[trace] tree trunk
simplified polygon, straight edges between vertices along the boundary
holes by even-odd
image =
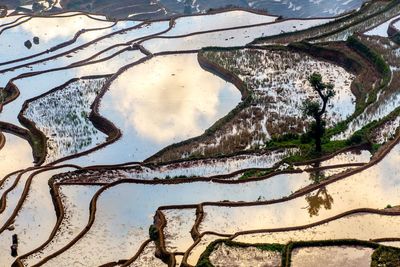
[[[314,119],[316,120],[315,139],[316,151],[318,153],[322,152],[321,138],[322,136],[322,120],[320,116],[318,116]]]

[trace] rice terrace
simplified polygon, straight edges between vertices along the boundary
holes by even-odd
[[[182,267],[364,267],[400,267],[400,0],[0,0],[0,267],[44,266],[57,267],[83,266]]]

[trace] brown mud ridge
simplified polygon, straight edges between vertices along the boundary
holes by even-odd
[[[107,78],[112,75],[101,75],[99,76],[87,76],[80,78],[75,78],[58,87],[55,88],[43,94],[30,99],[25,101],[21,110],[18,116],[20,122],[24,126],[31,131],[35,139],[43,138],[43,134],[36,126],[35,122],[28,119],[23,115],[28,107],[30,103],[44,97],[57,91],[62,90],[70,84],[79,80],[92,79],[103,78]],[[105,119],[98,119],[95,113],[90,119],[95,127],[106,133],[109,138],[119,138],[120,132],[112,123]],[[104,143],[96,147],[96,148],[85,151],[69,156],[64,157],[50,164],[53,165],[66,160],[88,154],[105,146],[108,145],[109,139],[107,139]],[[44,137],[42,145],[44,150],[47,151],[47,137]],[[41,163],[43,163],[45,159],[47,153],[41,156]]]
[[[65,88],[69,84],[80,79],[87,79],[103,77],[111,77],[111,74],[108,75],[96,76],[87,76],[80,78],[75,78],[58,87],[55,88],[48,92],[41,95],[25,101],[21,110],[18,115],[18,118],[21,124],[29,130],[28,131],[13,125],[4,123],[0,123],[0,129],[13,133],[26,139],[31,143],[33,150],[36,165],[41,165],[45,160],[47,148],[47,139],[42,132],[38,130],[34,122],[26,118],[23,114],[30,102],[34,101],[48,94]],[[117,140],[121,135],[120,130],[111,122],[104,118],[98,113],[98,109],[101,98],[108,89],[109,88],[103,88],[92,105],[91,110],[92,108],[89,118],[95,127],[106,134],[108,137],[106,142],[90,150],[60,159],[51,164],[54,164],[73,158],[88,154],[94,151],[102,148]],[[18,79],[38,75],[59,70],[63,70],[80,66],[94,64],[102,61],[106,61],[111,57],[116,55],[112,55],[112,56],[104,58],[100,60],[87,62],[88,63],[83,62],[72,66],[68,66],[55,69],[19,75],[15,78],[9,81],[6,88],[10,87],[14,88],[14,91],[19,92],[18,88],[12,82]],[[134,47],[128,47],[126,50],[131,50],[135,49],[140,50],[138,46]],[[8,103],[13,101],[19,95],[15,94],[16,95],[13,99],[9,99]],[[135,65],[142,63],[136,61]],[[32,145],[35,141],[39,144]],[[125,50],[123,50],[116,53],[121,53]]]
[[[13,67],[0,70],[0,73],[4,73],[8,71],[11,71],[31,65],[43,62],[60,57],[61,57],[70,53],[86,47],[96,42],[109,37],[113,35],[121,33],[134,29],[139,28],[147,24],[148,23],[140,23],[140,24],[127,28],[119,30],[97,38],[96,39],[69,50],[63,52],[59,54],[44,58],[43,59],[31,62],[28,64],[24,64],[18,65]],[[118,21],[111,25],[103,28],[99,28],[87,29],[84,28],[77,32],[72,39],[69,40],[47,49],[41,52],[24,57],[0,63],[0,66],[23,61],[44,55],[50,53],[54,52],[62,48],[67,47],[75,43],[79,37],[83,34],[87,32],[100,30],[114,27]],[[79,16],[86,16],[91,19],[101,21],[106,21],[92,16],[88,13],[79,13],[61,12],[57,16],[43,15],[36,15],[32,16],[28,15],[23,16],[19,16],[15,21],[8,23],[9,26],[5,27],[0,30],[0,34],[7,30],[15,28],[25,23],[34,18],[65,18]],[[110,47],[103,51],[101,51],[92,57],[96,57],[99,53],[100,54],[114,47]],[[77,62],[73,64],[78,65],[85,62]],[[2,25],[6,26],[7,24]]]
[[[397,19],[392,21],[389,26],[387,32],[390,38],[391,37],[392,37],[399,34],[400,33],[400,29],[395,27],[394,25],[399,22],[400,22],[400,18]]]
[[[3,106],[4,106],[13,101],[19,97],[20,93],[17,87],[11,82],[7,84],[5,88],[0,88],[1,91],[3,95],[3,98],[1,102],[0,100],[0,113],[2,112]]]
[[[399,4],[394,0],[378,0],[366,2],[357,12],[351,13],[326,24],[318,26],[312,28],[291,33],[283,33],[278,36],[264,37],[257,38],[249,44],[255,44],[259,45],[271,43],[284,44],[303,41],[311,42],[342,32],[363,22],[364,21],[371,19],[390,10],[390,9]]]
[[[106,143],[101,145],[101,147],[108,145],[117,140],[120,136],[120,132],[112,123],[101,117],[98,113],[98,104],[101,98],[109,87],[109,83],[125,70],[133,66],[141,63],[151,58],[152,56],[192,52],[196,52],[199,50],[189,51],[163,52],[152,55],[149,51],[145,50],[141,45],[135,45],[131,48],[129,47],[125,49],[135,49],[139,46],[139,49],[148,57],[125,67],[111,77],[110,82],[104,86],[104,88],[96,99],[92,107],[92,111],[90,118],[96,127],[107,134],[108,138]],[[32,129],[32,134],[39,136],[38,140],[40,140],[39,152],[34,152],[35,155],[42,154],[41,156],[35,156],[37,164],[40,164],[44,162],[45,154],[45,139],[40,134],[34,126],[32,122],[22,118],[23,123]],[[71,66],[55,69],[27,74],[23,74],[11,80],[10,83],[16,79],[40,74],[52,71],[60,70],[94,63],[95,62],[89,62],[83,61]],[[169,28],[165,31],[133,40],[129,43],[140,42],[153,38],[157,38],[158,35],[168,31],[173,27],[174,19],[172,19]],[[38,61],[28,64],[17,66],[5,71],[13,70],[17,68],[29,66],[31,64],[41,62],[45,60],[38,60]],[[172,149],[169,147],[147,160],[150,161],[166,151]],[[215,70],[216,73],[220,73],[221,76],[225,76],[229,78],[231,74],[227,73],[222,73],[221,71]],[[190,143],[194,140],[190,139],[172,147],[178,146]],[[61,56],[72,51],[67,51],[67,52],[47,58],[47,60]],[[72,50],[74,50],[82,48],[96,41],[95,39],[93,41]],[[210,129],[216,128],[223,120],[218,122],[212,127]],[[375,77],[375,75],[365,75],[365,78]],[[206,134],[200,137],[194,138],[195,140],[204,138]],[[237,80],[233,83],[237,83],[237,86],[242,87]],[[242,90],[244,97],[246,97],[245,90]],[[93,149],[88,152],[84,152],[84,155],[93,151]],[[135,26],[140,28],[143,24]],[[189,35],[194,35],[199,33],[192,33]],[[56,162],[60,162],[66,159],[62,159]],[[363,70],[367,69],[370,70],[370,68],[363,68]],[[177,37],[167,37],[170,38],[179,38]],[[174,159],[170,157],[169,161]],[[233,112],[237,112],[236,108]],[[120,45],[127,45],[126,43]],[[211,67],[209,69],[211,72]],[[74,157],[72,156],[68,158]]]
[[[362,166],[347,173],[335,175],[331,178],[316,185],[311,185],[290,195],[290,196],[275,200],[255,202],[219,202],[215,203],[211,202],[207,202],[196,205],[184,205],[160,207],[159,210],[178,209],[196,208],[196,221],[191,232],[193,238],[195,242],[184,255],[183,264],[188,267],[192,265],[187,264],[187,259],[191,251],[201,240],[204,235],[209,234],[220,236],[226,238],[232,239],[240,235],[256,233],[278,232],[300,230],[305,229],[319,225],[348,216],[359,213],[368,213],[392,216],[399,216],[400,214],[399,209],[386,209],[382,210],[370,209],[357,209],[345,212],[324,220],[314,223],[308,225],[284,228],[262,229],[251,231],[247,231],[230,234],[210,232],[201,233],[199,227],[204,217],[203,206],[210,206],[236,207],[251,206],[266,205],[285,202],[305,195],[317,189],[360,172],[376,164],[383,159],[400,140],[400,133],[395,141],[384,146],[374,157],[370,162]],[[154,226],[157,227],[160,241],[157,247],[158,255],[162,256],[163,261],[168,262],[172,256],[172,254],[167,252],[165,245],[163,230],[165,226],[165,222],[162,222],[164,216],[159,216],[159,213],[156,213]]]
[[[229,11],[243,11],[263,15],[268,15],[270,14],[248,10],[240,8],[229,8],[231,9],[214,10],[206,14],[184,15],[178,15],[168,19],[158,19],[145,21],[135,26],[107,34],[73,49],[54,56],[48,57],[44,59],[32,62],[30,64],[40,63],[69,53],[83,48],[95,42],[117,34],[137,28],[140,28],[154,22],[170,21],[170,27],[164,31],[119,44],[109,47],[101,52],[104,52],[118,46],[128,45],[128,43],[135,45],[150,39],[172,39],[192,36],[200,34],[216,32],[226,30],[230,30],[260,26],[273,24],[276,22],[270,22],[233,27],[213,30],[209,30],[198,32],[193,32],[185,35],[167,36],[158,36],[169,31],[176,23],[177,19],[185,17],[192,17],[217,14]],[[94,13],[83,12],[71,14],[69,11],[63,11],[56,16],[50,15],[37,14],[20,16],[13,22],[7,23],[11,26],[0,29],[0,34],[5,31],[11,29],[29,21],[31,19],[36,17],[41,18],[48,18],[71,17],[82,15],[84,15],[94,20],[105,21],[97,17],[93,17]],[[47,53],[56,51],[61,48],[65,47],[74,43],[80,35],[88,31],[95,31],[101,28],[97,28],[89,30],[83,29],[77,33],[72,39],[36,54],[22,58],[6,62],[1,62],[0,66],[25,60],[34,58]],[[28,66],[28,64],[23,64],[2,70],[0,70],[0,73]],[[120,21],[126,21],[123,19],[116,20],[111,20],[115,22],[115,24],[105,28],[110,28]],[[290,18],[287,18],[278,20],[281,22],[291,20]],[[333,19],[342,17],[342,16],[329,17]],[[307,21],[307,18],[299,18],[298,20],[302,20]],[[327,19],[322,17],[320,18],[317,17],[313,19]],[[360,11],[354,11],[354,13],[360,13]],[[178,54],[182,51],[175,51]],[[193,50],[193,52],[197,51],[199,50]],[[6,26],[7,24],[2,25]]]
[[[400,45],[400,27],[397,27],[397,29],[394,25],[397,23],[400,24],[400,18],[397,19],[391,22],[391,24],[390,24],[387,32],[389,36],[390,39],[394,42]]]
[[[115,128],[112,124],[103,118],[98,114],[98,107],[100,99],[108,88],[109,87],[105,86],[100,95],[96,99],[92,107],[93,110],[91,114],[91,118],[95,125],[109,136],[108,140],[110,144],[117,139],[120,135],[119,130]],[[242,88],[242,93],[245,99],[247,94],[245,89],[243,89],[243,85],[240,80],[235,78],[232,74],[222,70],[217,66],[212,66],[212,63],[208,68],[206,62],[199,56],[199,61],[203,62],[203,66],[227,79],[231,79],[239,88]],[[153,56],[152,54],[139,45],[139,49],[149,57],[144,59],[139,62],[136,62],[120,70],[118,73],[114,74],[112,79],[118,76],[118,74],[123,72],[124,70],[147,60]],[[40,135],[35,127],[33,122],[30,122],[22,118],[24,124],[31,128],[34,134]],[[62,68],[29,74],[28,75],[36,75],[47,72],[69,68],[67,67]],[[331,51],[331,54],[327,53],[328,60],[333,58],[338,52],[338,50],[334,51]],[[371,72],[365,73],[363,78],[371,77],[375,77],[377,73]],[[92,64],[93,62],[80,62],[74,65],[74,67],[83,65],[88,64]],[[152,38],[161,33],[159,33],[152,36],[143,37],[141,41]],[[159,55],[169,54],[173,54],[175,52],[171,52],[167,53],[159,53]],[[340,63],[343,64],[348,64],[349,60],[345,60]],[[27,77],[27,75],[20,75],[18,78]],[[362,70],[371,70],[371,68],[362,68]],[[312,45],[311,48],[307,48],[312,54]],[[15,96],[8,101],[9,102],[13,100],[17,96]],[[170,28],[163,32],[168,31],[172,26],[173,23],[171,23]],[[11,87],[13,81],[10,81],[9,86]],[[344,57],[340,56],[338,57],[334,57],[340,59]],[[291,47],[295,49],[300,49],[297,47]],[[352,65],[351,63],[349,68],[353,68]],[[18,88],[16,88],[15,92],[18,92]],[[354,91],[354,94],[357,94],[357,91]],[[354,52],[352,56],[356,56]],[[364,78],[359,80],[365,80]],[[188,51],[191,52],[196,52],[194,51]],[[27,65],[21,65],[24,66],[29,66]],[[216,69],[212,70],[213,67]],[[92,43],[96,41],[95,39]],[[43,160],[37,162],[42,162]],[[62,159],[61,161],[66,159]]]
[[[302,38],[290,41],[285,43],[296,42],[304,40],[304,34],[313,33],[316,29],[320,30],[325,28],[329,28],[328,32],[325,34],[330,34],[330,26],[331,27],[338,31],[342,30],[348,26],[342,24],[350,17],[356,16],[361,16],[370,9],[374,9],[376,2],[378,6],[388,6],[383,9],[385,10],[391,7],[390,1],[384,0],[374,1],[368,2],[362,6],[360,10],[350,12],[350,14],[346,14],[330,17],[330,18],[334,19],[332,22],[319,26],[304,30],[288,34],[291,36],[297,35],[302,37]],[[69,17],[83,15],[87,16],[92,19],[102,21],[106,21],[92,15],[99,15],[95,13],[82,11],[78,14],[72,14],[67,10],[64,11],[58,12],[51,14],[33,14],[20,16],[16,21],[8,23],[8,24],[12,25],[1,30],[1,32],[11,28],[16,27],[35,17],[50,18],[54,17],[53,15],[57,14],[57,17]],[[177,15],[170,18],[149,20],[136,26],[140,27],[150,22],[166,21],[170,21],[171,27],[179,17],[211,15],[231,11],[244,11],[257,14],[274,16],[264,11],[253,10],[244,8],[231,8],[217,9],[211,10],[205,14]],[[82,31],[77,33],[75,37],[71,40],[49,49],[38,54],[27,57],[27,58],[31,58],[56,50],[72,43],[81,34],[88,30],[82,29]],[[277,43],[281,35],[267,37]],[[182,36],[162,37],[165,38],[175,38],[199,34],[200,32]],[[99,38],[101,39],[117,33],[115,32]],[[14,23],[25,18],[28,19],[17,24]],[[291,18],[279,19],[280,22],[292,19]],[[238,26],[234,28],[226,28],[220,30],[230,30],[238,28]],[[123,21],[124,19],[111,20],[113,22]],[[322,19],[327,17],[313,17],[313,19]],[[307,18],[295,18],[298,20],[307,20]],[[206,33],[215,32],[213,31],[204,31],[200,33]],[[13,61],[7,62],[8,63],[19,61],[23,59],[18,59]],[[272,23],[262,23],[258,26],[270,24]],[[118,31],[122,32],[130,29],[125,29]],[[396,1],[392,1],[394,6],[397,0]],[[6,69],[8,70],[13,70],[16,68]],[[239,27],[240,28],[245,28],[249,26]],[[83,48],[86,44],[81,47],[75,49]],[[154,35],[159,35],[163,33],[159,33]],[[7,63],[0,63],[2,65]],[[12,3],[16,3],[13,0]],[[6,26],[7,24],[2,25]]]
[[[149,20],[173,18],[179,16],[184,16],[204,14],[212,14],[216,12],[235,10],[244,10],[250,12],[269,15],[268,7],[258,7],[252,6],[245,0],[220,0],[216,3],[210,0],[201,2],[197,7],[193,6],[192,0],[184,2],[175,0],[169,1],[160,1],[154,2],[150,0],[125,0],[121,1],[109,0],[88,0],[84,1],[78,0],[60,0],[61,9],[57,7],[45,11],[41,10],[33,11],[24,8],[20,8],[20,1],[12,0],[3,0],[4,7],[17,12],[28,13],[34,13],[55,14],[68,11],[73,12],[88,12],[94,14],[105,16],[110,19],[121,19],[128,18],[138,20]],[[296,17],[308,17],[311,15],[294,12],[285,6],[274,10],[276,16],[282,15],[289,18]],[[341,14],[342,16],[353,12],[359,7],[358,6]],[[33,2],[28,0],[23,4],[30,4]],[[309,9],[313,7],[305,7],[305,9]]]
[[[116,47],[123,46],[127,47],[131,45],[133,49],[137,48],[138,44],[140,40],[147,40],[167,32],[174,26],[176,19],[187,16],[183,15],[169,19],[155,20],[142,22],[137,25],[112,32],[97,38],[96,39],[64,52],[58,54],[25,64],[23,64],[0,70],[0,73],[11,71],[31,65],[44,62],[53,59],[64,56],[70,53],[86,47],[101,40],[105,39],[111,36],[120,34],[130,30],[142,28],[152,22],[170,21],[169,26],[166,30],[122,43],[111,46],[82,61],[76,62],[71,65],[76,67],[87,63],[92,59],[103,53]],[[0,34],[7,30],[20,26],[22,24],[27,22],[33,18],[53,18],[82,16],[86,16],[94,20],[111,22],[110,21],[94,17],[92,13],[84,12],[76,13],[72,13],[69,11],[63,11],[54,16],[54,14],[49,15],[37,14],[19,16],[15,21],[4,24],[2,26],[10,25],[8,27],[4,27],[0,30]],[[1,62],[0,66],[23,61],[56,51],[62,48],[69,46],[77,41],[77,40],[83,33],[93,31],[104,29],[111,28],[118,23],[116,22],[127,21],[123,19],[113,20],[114,24],[104,28],[82,29],[76,33],[72,39],[64,42],[41,52],[25,57],[5,62]],[[213,12],[213,14],[221,13],[225,11],[220,11],[218,12]],[[232,28],[222,29],[223,30],[228,30]],[[192,35],[198,34],[200,33],[192,33]],[[142,51],[145,55],[149,54]],[[170,37],[174,39],[179,37]],[[51,71],[58,70],[59,69],[54,69]],[[141,49],[145,50],[142,46]],[[123,51],[119,51],[120,54]],[[266,24],[271,24],[269,23],[263,23]]]
[[[129,162],[123,164],[113,165],[104,165],[90,166],[77,171],[67,172],[55,175],[53,178],[56,183],[69,184],[93,184],[104,185],[109,184],[118,180],[129,179],[123,176],[125,175],[118,172],[123,170],[127,174],[133,174],[137,171],[141,171],[145,168],[156,170],[162,167],[167,167],[169,170],[191,166],[195,164],[199,166],[208,163],[217,161],[220,162],[226,162],[233,156],[222,156],[224,157],[209,158],[201,160],[192,159],[190,160],[181,160],[169,162],[157,163]],[[309,167],[302,170],[298,169],[280,170],[279,168],[284,162],[284,160],[278,162],[269,168],[250,168],[242,169],[229,173],[203,177],[199,176],[191,177],[181,177],[170,180],[168,179],[161,179],[158,177],[154,177],[159,183],[172,184],[196,182],[201,181],[228,184],[233,184],[265,180],[281,174],[291,174],[305,172],[311,173],[317,171],[341,168],[350,168],[363,166],[368,163],[348,163],[332,165],[321,167]],[[293,163],[293,166],[305,166],[324,162],[342,153],[353,151],[358,151],[369,147],[365,144],[361,145],[353,146],[339,150],[335,152],[316,159]],[[236,176],[244,173],[248,171],[270,171],[265,175],[257,177],[253,177],[246,180],[230,180]],[[272,154],[280,151],[278,150],[268,150],[262,153],[258,153],[258,155],[265,154]],[[251,157],[253,155],[246,152],[234,155],[242,155]],[[133,178],[131,179],[140,181],[143,179]]]
[[[155,226],[158,230],[160,237],[159,243],[157,243],[158,251],[157,255],[170,264],[175,261],[174,254],[168,253],[165,248],[165,243],[162,230],[165,226],[165,216],[162,215],[162,210],[174,208],[180,209],[193,208],[197,209],[196,215],[197,217],[195,226],[193,227],[192,234],[195,242],[199,242],[201,236],[207,233],[200,233],[198,227],[204,217],[203,206],[207,205],[218,206],[246,206],[265,205],[282,202],[302,196],[312,191],[349,176],[364,170],[379,162],[394,146],[400,139],[399,134],[394,141],[386,144],[376,153],[371,161],[348,172],[336,175],[318,185],[312,185],[294,193],[290,196],[274,200],[244,203],[234,202],[206,202],[196,205],[165,206],[158,209],[155,219]],[[189,182],[196,179],[184,180],[177,179],[167,181],[153,180],[147,181],[135,179],[124,179],[119,181],[104,185],[95,195],[90,204],[90,213],[89,222],[79,235],[65,247],[44,259],[41,263],[46,262],[70,248],[86,234],[94,223],[96,210],[97,201],[102,192],[112,187],[123,183],[140,184],[172,184]],[[98,166],[83,168],[73,165],[65,165],[55,166],[47,165],[43,167],[36,167],[14,172],[18,176],[13,184],[17,185],[23,173],[30,171],[36,171],[29,176],[22,194],[12,215],[0,230],[0,234],[6,230],[12,223],[20,211],[29,191],[31,183],[35,176],[42,172],[54,169],[67,167],[74,168],[78,170],[90,171],[107,168],[106,166]],[[102,94],[98,96],[92,106],[91,120],[98,123],[96,127],[103,128],[104,131],[111,129],[117,132],[110,133],[110,144],[117,138],[119,130],[114,127],[98,114],[98,108],[99,102],[111,83],[118,75],[128,68],[141,63],[156,55],[146,52],[147,57],[140,61],[125,67],[111,77],[108,86],[103,86]],[[64,211],[58,189],[63,183],[58,183],[51,179],[49,183],[50,188],[57,215],[57,222],[47,242],[43,244],[37,249],[19,257],[13,266],[22,266],[21,260],[45,247],[54,237],[64,217]],[[394,216],[400,215],[397,210],[384,210],[358,209],[330,218],[332,220],[337,217],[363,212]],[[126,265],[133,261],[138,257],[150,240],[146,240],[142,245],[140,250],[131,259],[125,260],[121,260],[119,263]],[[12,189],[6,191],[2,197],[2,211],[6,205],[5,199],[7,195]],[[9,132],[24,132],[10,125],[5,127],[10,128]],[[10,174],[0,181],[0,186],[8,178],[13,174]],[[277,231],[274,229],[261,229],[258,231]],[[223,237],[230,237],[233,235],[219,234]],[[188,252],[179,254],[187,258]],[[228,182],[222,179],[217,182]],[[233,182],[236,183],[243,183],[248,181]],[[167,53],[161,53],[157,55],[162,55]],[[116,263],[109,263],[112,265],[118,264]],[[26,122],[27,125],[33,122]],[[309,225],[299,227],[309,227]],[[266,179],[271,177],[263,177]],[[238,235],[242,233],[234,233]]]
[[[280,203],[303,196],[317,189],[360,172],[376,164],[383,159],[400,140],[400,133],[394,141],[385,145],[374,157],[370,162],[345,174],[339,174],[328,180],[316,185],[312,185],[287,197],[267,201],[245,202],[206,202],[195,205],[176,205],[159,207],[159,211],[170,209],[182,209],[193,208],[197,209],[196,216],[196,222],[191,232],[195,243],[184,255],[184,264],[187,259],[189,253],[205,234],[216,234],[226,238],[237,236],[248,232],[243,232],[231,234],[207,233],[200,233],[198,228],[204,216],[203,207],[207,205],[229,207],[267,205],[276,203]],[[93,197],[90,203],[90,215],[88,223],[82,231],[68,244],[58,251],[43,259],[38,265],[42,264],[66,251],[82,238],[90,229],[94,222],[96,213],[97,201],[101,194],[108,189],[121,184],[173,184],[191,182],[186,180],[145,180],[125,179],[105,185],[99,189]],[[64,210],[59,193],[59,187],[64,183],[56,183],[52,177],[49,182],[50,191],[56,210],[57,218],[57,222],[48,240],[38,248],[28,253],[17,258],[14,266],[23,266],[21,260],[39,251],[47,245],[54,237],[64,217]],[[369,213],[380,214],[390,216],[396,216],[400,215],[400,211],[365,209],[356,209],[313,224],[289,228],[275,229],[261,229],[256,231],[261,232],[284,231],[302,229],[321,224],[352,214],[361,213]],[[38,171],[31,174],[28,179],[23,193],[12,215],[4,226],[0,230],[0,234],[8,228],[12,223],[20,210],[29,191],[29,187],[35,175],[48,170],[67,167],[79,169],[88,169],[73,165],[61,165],[59,166],[37,167]],[[160,241],[156,242],[157,246],[157,255],[170,265],[174,261],[173,254],[167,252],[162,231],[165,226],[165,218],[160,212],[156,212],[155,220],[155,224]],[[141,250],[135,254],[134,258],[127,260],[121,260],[120,262],[125,264],[134,260],[142,252],[149,240],[148,240],[141,246]],[[234,183],[244,183],[249,181],[237,181]],[[79,185],[82,183],[75,183]]]
[[[46,138],[43,133],[30,127],[28,128],[29,130],[20,127],[9,123],[0,121],[0,131],[6,132],[17,136],[24,139],[29,142],[29,143],[32,148],[32,153],[35,165],[41,165],[44,160],[45,150],[45,146]],[[33,137],[33,132],[37,136]]]
[[[148,57],[128,65],[120,69],[117,73],[103,76],[110,76],[109,82],[105,85],[97,96],[91,107],[91,112],[89,118],[95,127],[107,135],[108,137],[106,142],[90,150],[60,159],[51,164],[55,164],[73,158],[88,154],[94,151],[102,148],[114,142],[120,138],[121,134],[120,130],[116,128],[114,124],[103,117],[98,112],[99,104],[101,99],[109,87],[112,81],[122,72],[129,68],[142,63],[154,56],[139,44],[136,44],[137,41],[150,39],[155,36],[167,32],[174,26],[171,22],[167,29],[157,33],[132,40],[126,43],[122,43],[105,49],[85,60],[63,67],[41,71],[22,74],[10,80],[6,87],[7,91],[13,92],[11,97],[7,98],[6,100],[0,107],[13,101],[19,96],[19,90],[13,81],[23,78],[30,77],[46,73],[89,65],[105,61],[125,51],[132,50],[139,50]],[[46,138],[41,131],[36,128],[35,123],[29,120],[22,115],[29,102],[40,97],[36,97],[28,100],[24,103],[23,108],[19,114],[18,118],[23,126],[29,129],[29,134],[21,134],[20,129],[14,132],[13,131],[16,127],[11,127],[0,125],[0,129],[20,136],[28,140],[32,144],[35,163],[40,166],[45,160],[47,148],[47,143]],[[73,49],[50,57],[2,70],[0,72],[6,72],[43,62],[63,56],[88,46],[100,40],[115,34],[121,33],[128,30],[142,27],[149,23],[140,23],[140,24],[127,29],[120,30],[98,38]],[[107,57],[94,61],[90,61],[95,57],[117,46],[125,46],[125,48]],[[33,55],[28,58],[33,58],[49,52],[57,50],[65,46],[65,45],[54,47],[44,52]],[[71,82],[76,79],[66,83],[52,90],[52,91],[61,90]],[[67,45],[75,42],[80,33],[77,34],[72,41],[67,42]],[[14,62],[26,60],[26,58],[11,61]],[[81,79],[96,77],[99,76],[88,76]],[[66,16],[76,16],[73,13]],[[9,27],[11,28],[20,25],[18,24]],[[44,17],[51,17],[49,16],[41,16]]]
[[[6,140],[6,139],[3,133],[0,131],[0,150],[4,147]]]
[[[101,30],[111,28],[115,26],[118,23],[116,22],[109,26],[101,28],[82,29],[75,34],[73,38],[69,40],[47,49],[41,52],[28,56],[0,63],[0,66],[27,60],[56,51],[60,49],[71,45],[75,43],[81,35],[88,32]],[[2,28],[0,31],[0,35],[1,34],[6,31],[17,27],[27,22],[33,18],[37,17],[52,18],[62,18],[80,16],[86,16],[91,19],[96,20],[103,21],[103,20],[96,18],[84,13],[70,14],[63,15],[63,13],[56,17],[52,16],[20,16],[13,22],[8,23],[10,26]],[[19,67],[19,66],[15,67],[1,70],[0,73],[8,71],[13,70]],[[106,35],[101,37],[95,40],[102,39],[110,35]],[[50,59],[46,58],[41,61]],[[8,24],[4,24],[1,26],[5,26]],[[84,43],[81,47],[85,47]]]
[[[386,144],[381,149],[373,158],[370,162],[347,173],[335,175],[330,179],[319,184],[312,185],[289,196],[278,199],[266,201],[246,202],[206,202],[195,205],[176,205],[159,207],[154,220],[158,236],[156,240],[157,250],[156,255],[171,266],[175,262],[174,253],[167,252],[165,245],[165,238],[163,233],[166,223],[165,217],[162,213],[163,210],[174,209],[196,209],[196,221],[191,232],[194,243],[185,253],[179,253],[179,255],[184,255],[183,266],[190,266],[186,262],[190,252],[200,241],[203,236],[207,234],[214,234],[226,238],[232,238],[249,233],[257,233],[287,231],[291,231],[305,229],[354,214],[361,213],[369,213],[390,216],[400,216],[400,212],[397,209],[393,210],[389,209],[379,210],[366,208],[351,210],[312,224],[287,228],[261,229],[253,231],[248,231],[229,234],[225,234],[209,232],[200,233],[199,226],[204,216],[203,206],[239,207],[267,205],[276,203],[280,203],[303,196],[317,189],[360,172],[376,164],[383,159],[400,140],[400,133],[394,141]],[[43,259],[38,265],[43,264],[66,251],[79,241],[90,229],[94,223],[97,205],[97,201],[103,192],[115,186],[122,184],[167,184],[186,183],[197,179],[185,180],[147,180],[125,179],[105,185],[98,190],[93,197],[90,203],[90,214],[88,223],[80,233],[69,243],[59,250]],[[65,183],[56,183],[54,177],[49,180],[50,191],[56,211],[57,218],[57,222],[48,240],[38,248],[24,255],[18,257],[13,266],[23,266],[21,260],[39,251],[52,241],[64,217],[64,210],[59,193],[59,187]],[[28,193],[30,184],[35,175],[48,170],[67,167],[78,169],[89,169],[71,165],[62,165],[58,166],[38,167],[39,170],[29,176],[27,184],[18,204],[12,215],[5,225],[0,230],[0,234],[10,226],[18,214]],[[132,259],[118,261],[125,266],[136,259],[150,241],[146,240]],[[238,185],[249,181],[237,181]],[[83,183],[75,183],[79,186]],[[115,265],[118,263],[107,263]]]

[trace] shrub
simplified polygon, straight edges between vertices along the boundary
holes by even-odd
[[[359,131],[358,131],[352,135],[346,142],[347,145],[354,145],[362,143],[363,139],[363,136],[361,132]]]
[[[151,225],[149,228],[149,235],[151,239],[155,241],[159,239],[159,235],[157,227],[155,225]]]
[[[400,249],[396,248],[386,247],[380,246],[379,248],[375,250],[372,256],[372,258],[371,267],[376,267],[380,266],[389,267],[396,267],[400,266]]]

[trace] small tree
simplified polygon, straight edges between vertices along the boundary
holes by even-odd
[[[310,130],[315,140],[316,152],[319,153],[322,151],[322,144],[321,140],[323,135],[325,131],[325,122],[323,119],[323,115],[325,114],[328,103],[331,98],[335,95],[334,85],[330,83],[323,83],[321,74],[317,73],[313,73],[308,80],[313,88],[318,94],[322,102],[322,108],[319,101],[314,101],[307,99],[304,104],[303,111],[306,116],[313,117],[315,121],[311,125]]]

